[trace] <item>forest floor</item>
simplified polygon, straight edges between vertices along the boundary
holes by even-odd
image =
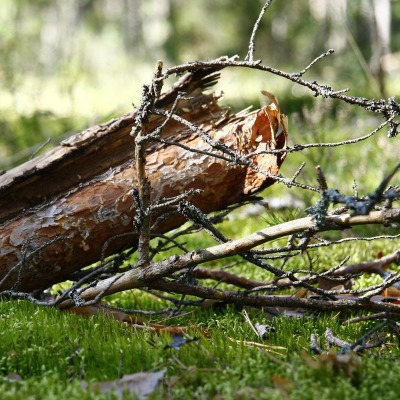
[[[210,308],[184,306],[174,315],[141,316],[150,322],[188,327],[183,338],[167,333],[157,334],[149,328],[137,329],[129,323],[121,323],[106,315],[83,316],[48,308],[42,308],[23,301],[0,301],[0,398],[4,400],[31,399],[107,399],[118,398],[116,394],[100,392],[100,388],[95,385],[86,388],[82,382],[118,381],[125,375],[143,372],[142,381],[160,371],[163,378],[151,383],[149,399],[350,399],[358,398],[371,399],[384,395],[386,399],[397,399],[400,386],[399,339],[388,327],[383,327],[368,339],[372,342],[383,341],[383,345],[360,354],[343,352],[339,347],[328,345],[324,336],[328,327],[337,338],[353,343],[382,322],[373,320],[355,323],[345,322],[355,314],[347,312],[337,313],[320,313],[291,309],[277,317],[264,310],[217,304]],[[314,252],[311,256],[316,269],[330,267],[350,253],[354,261],[372,258],[383,249],[387,252],[396,249],[395,242],[376,241],[371,244],[356,242]],[[167,301],[138,289],[107,297],[109,304],[130,309],[159,310],[172,305]],[[256,279],[266,279],[266,273],[239,263],[228,270]],[[212,240],[204,235],[185,238],[186,245],[206,246]],[[246,222],[246,230],[255,230],[257,226],[268,224],[268,217],[260,216]],[[322,355],[316,356],[312,354],[310,336],[314,334],[322,350]],[[372,276],[362,276],[357,286],[371,285],[380,279]],[[255,324],[265,325],[267,332],[262,339],[254,330]],[[244,227],[245,220],[236,219],[234,226]],[[287,218],[289,212],[278,212],[274,217]],[[133,395],[126,392],[123,399],[131,399]],[[302,257],[303,264],[309,263],[308,257]],[[232,264],[235,260],[230,258],[225,264]],[[224,267],[219,262],[214,267]]]

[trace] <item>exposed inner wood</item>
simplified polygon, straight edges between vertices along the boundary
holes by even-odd
[[[68,278],[71,273],[99,260],[102,254],[106,256],[135,245],[137,234],[133,222],[136,213],[132,190],[137,187],[136,167],[134,160],[134,139],[129,135],[134,124],[137,110],[107,123],[96,126],[70,138],[52,150],[0,176],[0,289],[14,289],[28,291],[44,288]],[[169,120],[161,134],[162,139],[175,142],[177,144],[153,143],[146,152],[146,170],[151,186],[152,201],[178,195],[190,189],[201,189],[201,193],[189,199],[205,213],[221,209],[238,202],[273,183],[273,179],[247,165],[242,165],[213,156],[224,154],[214,149],[195,133],[176,121]],[[158,100],[156,108],[170,110],[178,93],[184,93],[186,99],[180,100],[175,111],[177,115],[195,124],[216,141],[243,155],[260,150],[286,147],[287,130],[284,116],[280,114],[276,103],[259,110],[231,116],[218,102],[220,95],[203,93],[219,77],[216,71],[202,71],[184,76],[172,89]],[[284,158],[282,155],[261,154],[251,157],[251,162],[264,171],[276,174]],[[164,233],[185,223],[184,217],[176,213],[154,225],[153,233]],[[164,122],[165,117],[153,115],[144,129],[150,133]]]

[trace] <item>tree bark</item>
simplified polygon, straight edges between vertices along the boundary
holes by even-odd
[[[93,127],[68,139],[52,150],[0,176],[0,290],[13,289],[29,292],[66,280],[70,274],[104,257],[135,245],[138,234],[134,222],[137,211],[133,193],[137,186],[137,173],[134,158],[135,147],[134,139],[130,134],[138,115],[138,110],[104,124]],[[286,119],[279,111],[279,106],[273,97],[273,104],[257,111],[230,115],[227,109],[218,104],[220,95],[203,93],[218,77],[218,72],[209,69],[187,74],[155,102],[155,108],[163,112],[151,116],[145,127],[145,133],[150,133],[165,123],[164,128],[148,148],[146,155],[146,173],[151,185],[151,201],[174,197],[192,189],[201,190],[188,199],[205,213],[225,208],[268,186],[275,181],[269,174],[277,174],[285,154],[259,154],[248,157],[251,165],[236,162],[231,156],[207,144],[201,136],[206,133],[212,141],[244,156],[252,152],[286,147],[287,133]],[[186,219],[176,212],[168,216],[174,209],[165,207],[153,216],[153,234],[166,232],[181,225]],[[175,115],[202,129],[200,135],[178,120],[161,114],[174,108]],[[175,103],[179,92],[184,98]]]

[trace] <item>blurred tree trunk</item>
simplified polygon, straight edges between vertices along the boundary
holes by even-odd
[[[328,0],[309,0],[310,11],[317,21],[327,25],[327,46],[339,51],[343,49],[349,42],[354,51],[361,55],[356,55],[367,77],[377,93],[381,97],[386,97],[385,90],[385,71],[383,67],[383,57],[390,53],[391,17],[391,5],[390,0],[363,0],[360,4],[360,14],[365,25],[365,29],[359,28],[361,37],[355,40],[351,32],[352,28],[351,21],[348,14],[348,0],[342,0],[332,1]],[[367,49],[370,48],[370,56],[365,55]],[[361,45],[365,41],[366,49]],[[346,34],[343,34],[343,29]]]
[[[309,0],[310,11],[317,21],[327,26],[327,35],[326,46],[329,48],[333,48],[338,52],[346,46],[346,37],[343,33],[343,25],[347,25],[347,0],[337,0],[333,1],[329,0]]]
[[[126,51],[133,53],[139,49],[143,48],[143,34],[142,36],[143,29],[142,25],[143,25],[141,9],[141,0],[123,0],[123,14],[121,17],[123,24],[123,37]]]
[[[390,53],[391,14],[391,7],[390,0],[372,0],[373,16],[372,14],[371,29],[372,43],[371,48],[372,52],[370,62],[371,71],[378,83],[381,97],[386,97],[385,88],[385,72],[383,66],[383,60],[384,56]]]
[[[135,246],[138,234],[135,223],[137,208],[134,191],[138,186],[134,154],[135,142],[130,133],[135,123],[136,111],[104,124],[93,127],[63,142],[57,148],[0,176],[0,291],[11,288],[26,291],[46,288],[52,284],[67,279],[70,274],[109,255]],[[201,192],[188,198],[205,213],[225,208],[231,204],[243,201],[246,197],[273,183],[273,179],[248,166],[236,162],[235,158],[214,149],[197,134],[176,121],[168,120],[159,139],[149,147],[146,156],[146,172],[151,185],[152,202],[181,195],[188,190],[200,189]],[[286,128],[271,133],[272,118],[281,118],[277,105],[267,106],[261,111],[232,116],[218,104],[219,96],[202,92],[217,80],[218,73],[202,70],[184,77],[156,102],[156,107],[165,111],[170,109],[179,93],[185,93],[185,98],[178,103],[176,112],[181,117],[200,127],[211,139],[242,155],[269,148],[283,148],[286,144]],[[184,223],[185,219],[173,206],[161,208],[153,215],[153,234],[164,233]],[[266,172],[277,174],[284,155],[260,154],[250,157],[250,161]],[[153,114],[144,130],[148,133],[161,126],[166,118]],[[265,111],[270,106],[270,114]]]

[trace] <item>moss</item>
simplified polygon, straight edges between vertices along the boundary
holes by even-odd
[[[389,335],[384,338],[390,345],[381,349],[372,350],[362,357],[362,368],[358,382],[342,374],[336,374],[322,368],[318,370],[311,369],[300,356],[302,351],[309,353],[309,339],[311,333],[315,333],[324,347],[323,333],[328,326],[343,340],[354,341],[374,325],[372,323],[341,326],[341,316],[337,314],[322,314],[317,317],[297,318],[283,317],[273,320],[275,332],[270,333],[266,340],[261,342],[246,322],[242,314],[233,307],[218,311],[197,310],[187,316],[178,318],[174,323],[202,326],[208,330],[209,338],[203,337],[199,331],[191,333],[200,339],[175,350],[165,347],[172,340],[169,335],[157,336],[147,331],[135,331],[103,316],[86,318],[52,309],[39,308],[23,301],[2,301],[0,305],[0,366],[3,378],[14,372],[22,377],[22,382],[8,382],[5,377],[0,384],[0,399],[69,399],[73,398],[92,399],[113,398],[80,388],[80,380],[97,381],[117,379],[125,374],[167,367],[167,376],[165,381],[150,398],[203,399],[209,398],[226,399],[276,399],[285,398],[285,391],[290,392],[291,399],[321,399],[372,398],[373,394],[385,393],[385,398],[391,399],[400,389],[397,379],[400,369],[395,361],[400,351]],[[248,314],[254,322],[266,323],[265,317],[258,310]],[[255,347],[249,342],[259,342],[263,346]],[[286,382],[283,386],[276,385],[279,380]],[[271,346],[281,346],[285,349],[277,349]]]

